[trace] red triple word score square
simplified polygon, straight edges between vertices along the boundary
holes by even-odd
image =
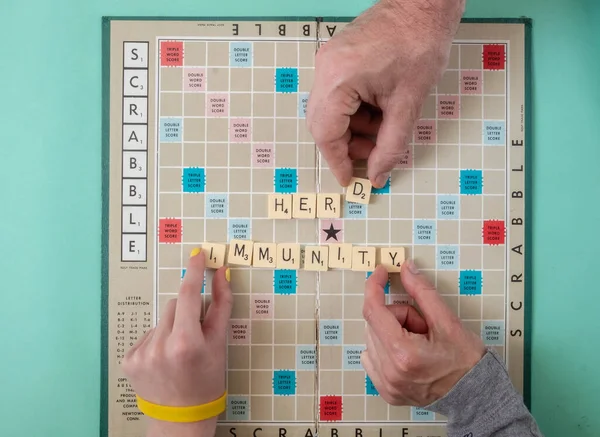
[[[168,219],[160,219],[159,224],[159,243],[181,243],[182,239],[182,219],[176,219],[170,218]]]
[[[483,223],[483,243],[490,245],[501,245],[505,243],[506,228],[505,227],[504,221],[498,220],[485,220]]]
[[[342,421],[342,396],[321,396],[319,408],[320,416],[320,421]]]
[[[161,66],[183,66],[183,42],[179,41],[162,41],[160,49],[160,58]]]
[[[483,46],[483,63],[484,69],[489,70],[504,70],[506,60],[505,45],[495,44],[488,44]]]

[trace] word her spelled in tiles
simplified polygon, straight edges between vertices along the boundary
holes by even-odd
[[[399,272],[405,260],[405,249],[401,247],[376,247],[354,246],[350,244],[340,244],[308,245],[304,247],[296,243],[271,243],[255,242],[251,240],[233,239],[227,244],[217,243],[205,243],[200,246],[206,255],[206,268],[217,269],[225,265],[240,266],[250,266],[258,268],[270,268],[280,270],[292,270],[325,271],[332,269],[344,269],[357,271],[372,272],[378,265],[382,265],[390,273]]]
[[[342,217],[342,195],[335,193],[275,193],[268,196],[268,218],[273,219],[293,219],[336,218]],[[373,189],[371,183],[366,179],[353,178],[347,189],[345,200],[350,203],[368,204]]]

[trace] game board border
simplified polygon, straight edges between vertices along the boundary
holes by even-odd
[[[110,183],[110,54],[111,22],[116,21],[281,21],[351,22],[357,17],[309,16],[246,16],[242,17],[230,16],[208,17],[130,16],[102,16],[101,52],[102,60],[101,88],[102,92],[101,153],[101,206],[102,210],[101,249],[101,364],[100,422],[99,433],[100,437],[108,437],[108,388],[109,278],[109,229]],[[532,236],[530,222],[532,215],[531,191],[532,187],[531,160],[533,155],[532,146],[532,92],[531,88],[532,78],[532,35],[533,19],[526,17],[517,18],[463,18],[460,23],[520,24],[524,26],[524,70],[525,87],[524,102],[525,110],[524,123],[525,159],[524,168],[525,172],[524,189],[525,226],[524,275],[524,370],[523,397],[526,407],[531,410],[531,382],[532,314],[532,264],[531,260]]]

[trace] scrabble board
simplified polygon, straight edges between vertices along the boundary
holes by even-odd
[[[464,20],[455,39],[447,72],[426,101],[405,154],[383,188],[375,189],[365,183],[365,163],[356,163],[355,182],[348,191],[338,185],[305,126],[306,105],[314,76],[315,53],[352,20],[343,18],[104,18],[104,189],[102,436],[142,437],[145,423],[135,404],[135,395],[119,367],[127,348],[157,323],[167,301],[176,297],[192,248],[204,247],[209,263],[202,292],[205,311],[210,304],[212,274],[217,266],[229,264],[235,301],[228,334],[227,411],[220,416],[217,436],[330,437],[445,436],[445,418],[419,408],[387,406],[360,365],[360,355],[365,346],[362,310],[364,283],[377,264],[385,264],[390,274],[385,291],[388,304],[412,303],[402,286],[398,269],[406,258],[412,258],[466,325],[505,358],[513,382],[528,402],[529,373],[528,200],[529,107],[528,102],[529,23],[525,20]]]

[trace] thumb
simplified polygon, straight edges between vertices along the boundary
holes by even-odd
[[[368,176],[374,187],[382,188],[386,184],[390,173],[400,161],[408,147],[409,139],[412,134],[417,111],[406,97],[404,100],[390,104],[383,108],[383,119],[377,137],[375,146],[368,159]]]
[[[212,285],[212,299],[203,323],[203,328],[206,334],[208,333],[222,335],[226,333],[228,329],[228,325],[231,315],[233,304],[233,297],[229,282],[229,268],[219,268],[214,275]]]
[[[421,274],[412,260],[408,260],[402,265],[401,272],[401,280],[406,291],[415,301],[421,310],[427,324],[431,328],[438,328],[444,331],[448,331],[457,320],[456,316],[446,304],[435,288],[424,275]]]

